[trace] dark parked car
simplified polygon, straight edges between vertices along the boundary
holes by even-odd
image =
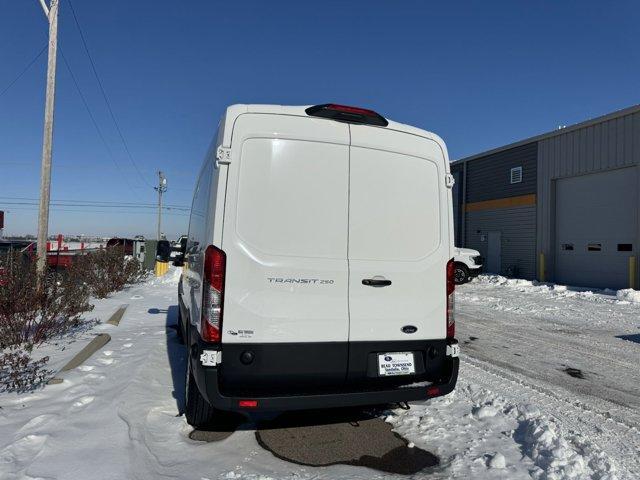
[[[107,242],[106,246],[109,247],[119,246],[120,247],[124,247],[124,255],[134,255],[134,239],[122,238],[114,237]]]

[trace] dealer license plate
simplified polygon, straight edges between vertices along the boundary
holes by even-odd
[[[387,353],[379,354],[378,356],[379,376],[385,376],[409,375],[415,373],[414,353],[410,352],[397,352],[393,353]]]

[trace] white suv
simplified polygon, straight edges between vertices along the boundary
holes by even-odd
[[[481,273],[483,264],[483,259],[477,250],[456,247],[454,250],[455,274],[455,280],[456,284],[462,284],[467,282]]]
[[[193,199],[183,274],[179,284],[180,328],[187,345],[186,417],[191,426],[206,426],[218,411],[275,411],[415,401],[444,395],[454,390],[458,372],[458,344],[454,337],[454,255],[451,187],[453,183],[445,144],[439,137],[426,131],[389,121],[373,111],[337,105],[320,105],[306,108],[259,105],[235,105],[228,108],[200,172]]]

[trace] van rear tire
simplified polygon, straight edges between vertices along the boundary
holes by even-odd
[[[212,425],[217,412],[203,397],[199,390],[194,378],[191,365],[191,356],[188,352],[187,359],[185,390],[185,414],[187,422],[196,429],[206,429]]]

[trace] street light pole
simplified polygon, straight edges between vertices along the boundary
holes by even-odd
[[[46,245],[48,233],[52,150],[53,120],[54,109],[57,43],[58,5],[58,0],[51,0],[48,9],[44,0],[39,0],[49,22],[49,37],[46,94],[42,156],[40,193],[37,244],[37,269],[39,273],[44,273],[46,266]]]
[[[158,215],[157,236],[157,240],[160,241],[161,239],[161,224],[162,202],[162,197],[163,193],[167,191],[167,180],[164,175],[162,171],[158,171],[159,182],[158,186],[153,188],[158,192]]]

